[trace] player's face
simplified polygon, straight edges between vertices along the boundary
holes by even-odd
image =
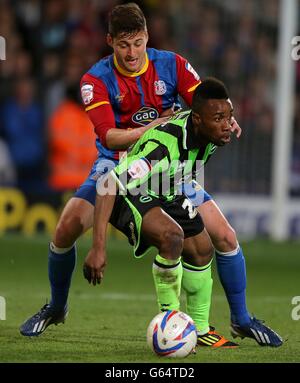
[[[225,100],[213,99],[209,99],[205,104],[202,109],[201,113],[193,113],[193,119],[196,126],[196,134],[203,138],[203,137],[214,144],[218,146],[222,146],[230,142],[231,131],[231,127],[233,111],[232,103],[229,99]]]
[[[110,35],[108,35],[107,40],[108,43],[113,49],[118,63],[121,68],[129,72],[139,72],[143,67],[146,61],[146,54],[145,56],[147,41],[148,43],[148,35],[146,31],[140,31],[135,34],[131,35],[126,35],[122,34],[112,39]]]

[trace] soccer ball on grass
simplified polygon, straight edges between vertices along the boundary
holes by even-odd
[[[197,337],[196,328],[192,319],[186,314],[182,312],[173,310],[168,310],[168,311],[160,313],[153,318],[147,329],[147,341],[149,346],[153,352],[160,356],[177,357],[185,357],[193,351],[197,343]]]

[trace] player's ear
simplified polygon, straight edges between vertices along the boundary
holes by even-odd
[[[106,37],[107,44],[111,47],[113,47],[113,40],[112,36],[108,33]]]
[[[192,114],[192,116],[194,124],[196,124],[198,127],[199,123],[200,125],[202,121],[201,116],[199,113],[193,111]]]

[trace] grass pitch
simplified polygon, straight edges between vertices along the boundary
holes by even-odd
[[[13,235],[0,237],[0,295],[6,299],[6,320],[0,320],[0,362],[140,362],[169,363],[244,362],[300,362],[300,320],[293,320],[291,314],[293,309],[292,298],[300,295],[300,260],[299,243],[288,242],[280,244],[264,241],[258,241],[242,244],[247,263],[248,285],[247,291],[248,309],[281,334],[286,341],[282,347],[275,349],[258,346],[253,340],[245,339],[241,341],[238,349],[218,349],[200,348],[196,354],[184,359],[157,358],[146,345],[146,330],[150,320],[157,314],[157,309],[151,272],[152,256],[148,255],[143,260],[134,260],[130,247],[125,240],[111,240],[108,246],[108,264],[102,284],[95,287],[88,284],[82,275],[82,262],[89,248],[90,240],[82,239],[78,244],[78,259],[72,282],[69,303],[70,313],[65,325],[50,326],[41,337],[29,338],[21,336],[18,329],[20,324],[39,309],[49,297],[49,287],[47,273],[47,238],[28,239]],[[220,332],[231,339],[229,331],[229,311],[225,296],[213,266],[214,272],[213,298],[211,312],[211,323]],[[183,297],[182,310],[186,311]]]

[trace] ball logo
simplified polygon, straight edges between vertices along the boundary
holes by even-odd
[[[137,111],[132,117],[132,121],[137,124],[144,126],[148,124],[152,121],[159,117],[159,114],[157,110],[153,108],[149,107],[143,107]]]

